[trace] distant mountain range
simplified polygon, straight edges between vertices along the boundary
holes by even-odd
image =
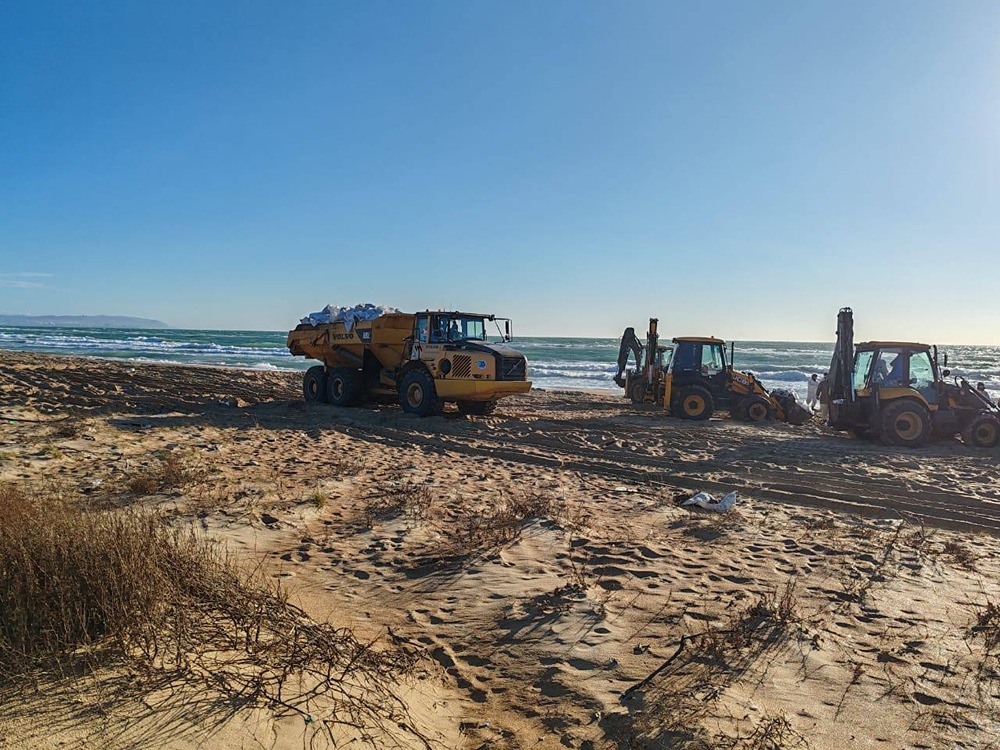
[[[167,324],[157,320],[136,317],[100,315],[44,315],[40,316],[20,315],[0,315],[0,326],[45,327],[82,327],[105,328],[158,329],[167,329],[172,327]]]

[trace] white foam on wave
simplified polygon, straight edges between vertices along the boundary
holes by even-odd
[[[0,332],[0,348],[22,348],[39,351],[55,351],[85,355],[97,352],[136,352],[142,354],[176,354],[194,358],[199,355],[218,356],[236,356],[254,358],[292,358],[291,353],[284,347],[259,347],[219,344],[214,342],[170,341],[155,337],[131,337],[120,339],[110,339],[88,336],[58,335],[29,335]]]

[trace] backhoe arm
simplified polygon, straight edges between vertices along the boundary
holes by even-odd
[[[642,356],[643,348],[635,333],[634,328],[628,327],[624,332],[621,340],[617,364],[618,370],[613,379],[619,387],[625,387],[625,379],[624,374],[627,367],[630,352],[634,355],[637,372],[642,366]]]

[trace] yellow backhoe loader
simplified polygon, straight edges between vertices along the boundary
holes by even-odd
[[[732,365],[733,347],[727,362],[725,341],[712,337],[679,337],[672,339],[671,346],[659,345],[658,319],[650,318],[645,348],[639,341],[633,328],[626,329],[621,340],[615,382],[625,389],[626,397],[636,404],[651,403],[661,406],[670,414],[689,420],[706,420],[717,410],[728,410],[735,419],[753,422],[762,422],[775,419],[798,425],[810,420],[811,412],[800,404],[791,392],[769,392],[752,373],[735,371]],[[635,367],[627,370],[630,353],[635,358]]]
[[[915,342],[873,341],[855,344],[852,308],[842,308],[838,315],[837,339],[829,373],[830,404],[828,423],[833,428],[852,432],[857,435],[875,437],[890,445],[913,447],[924,446],[931,438],[961,435],[963,442],[977,448],[993,448],[1000,439],[1000,407],[974,389],[963,379],[955,377],[949,382],[950,370],[939,371],[937,347]]]

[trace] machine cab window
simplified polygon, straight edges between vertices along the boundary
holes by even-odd
[[[854,372],[853,387],[856,392],[866,388],[874,354],[874,351],[859,351],[856,355],[854,366]]]
[[[919,351],[917,352],[911,352],[909,359],[909,385],[915,389],[920,390],[932,387],[935,382],[934,370],[929,353],[925,351]]]
[[[453,319],[450,329],[454,334],[453,340],[457,339],[464,340],[486,340],[485,325],[483,319],[473,318],[462,318]]]
[[[669,368],[673,351],[672,347],[661,347],[663,346],[657,348],[657,366],[660,370],[665,371]]]
[[[481,318],[458,315],[438,315],[433,317],[431,324],[430,339],[431,343],[449,343],[470,340],[485,341],[487,337],[485,331],[485,321]]]
[[[674,372],[690,372],[694,371],[700,367],[700,347],[694,344],[682,341],[678,345],[673,354],[673,360],[672,364]]]
[[[706,374],[717,374],[725,369],[725,360],[722,344],[702,344],[701,366],[702,372]]]
[[[448,318],[443,316],[437,316],[432,319],[431,334],[431,343],[444,343],[449,339],[450,322]]]
[[[873,375],[873,382],[883,387],[904,387],[908,384],[907,375],[907,357],[904,351],[898,348],[888,348],[879,350],[874,366]]]
[[[938,395],[936,385],[935,368],[928,351],[914,351],[909,354],[909,386],[917,391],[930,403],[937,403]]]
[[[430,328],[429,330],[430,323],[429,316],[425,315],[417,315],[415,323],[416,333],[415,338],[418,343],[429,343]]]

